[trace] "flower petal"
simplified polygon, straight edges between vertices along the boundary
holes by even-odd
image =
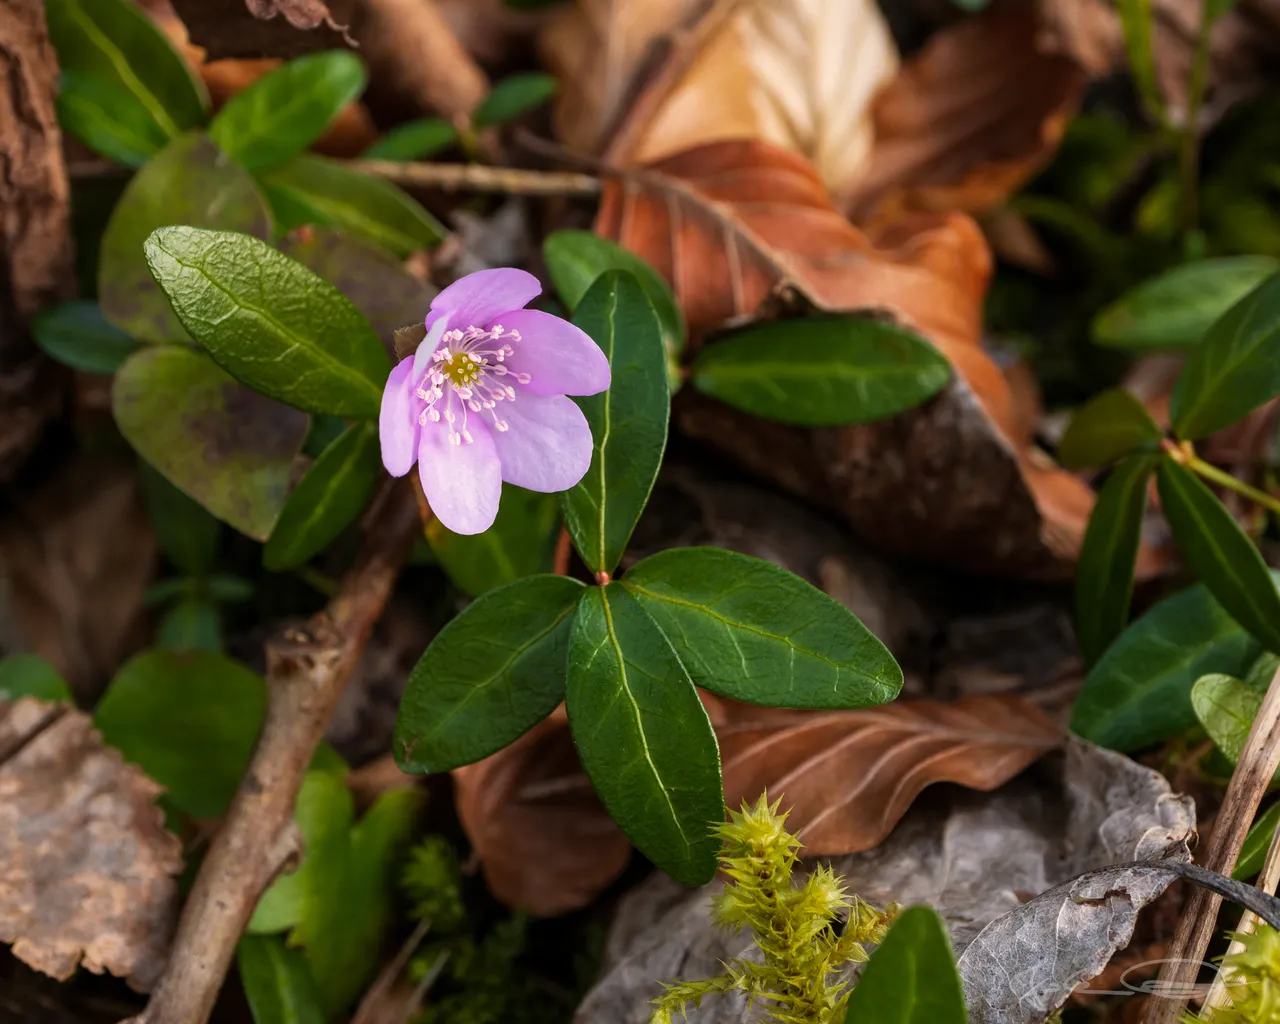
[[[610,365],[602,350],[585,332],[561,318],[539,311],[522,309],[505,314],[500,321],[505,329],[520,331],[521,341],[513,343],[514,354],[504,362],[512,371],[530,374],[530,381],[523,389],[538,395],[591,395],[605,390],[610,385]]]
[[[408,473],[418,456],[419,438],[418,412],[413,395],[413,357],[406,357],[392,369],[385,387],[379,416],[379,433],[383,463],[389,474],[399,477]]]
[[[501,489],[500,462],[489,429],[475,417],[467,426],[474,441],[457,445],[450,444],[447,424],[442,420],[422,427],[419,449],[419,472],[425,495],[433,513],[446,528],[458,534],[477,534],[485,531],[493,524],[499,505]]]
[[[593,444],[590,428],[582,412],[572,400],[564,396],[540,396],[517,389],[517,399],[512,402],[499,402],[495,412],[510,425],[506,432],[490,431],[502,466],[502,477],[506,482],[538,492],[554,492],[568,489],[579,482],[590,466]]]
[[[435,316],[434,321],[428,319],[428,331],[422,342],[418,345],[413,358],[413,376],[415,380],[421,377],[431,361],[431,357],[439,347],[442,335],[448,328],[451,319],[449,314]]]
[[[428,329],[432,327],[434,320],[442,314],[453,313],[450,319],[452,327],[464,330],[469,326],[486,327],[496,318],[513,310],[521,309],[541,292],[541,286],[536,277],[522,270],[511,268],[495,268],[469,274],[445,288],[433,300],[425,322]]]

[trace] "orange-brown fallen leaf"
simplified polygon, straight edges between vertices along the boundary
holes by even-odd
[[[884,839],[923,788],[936,782],[953,782],[980,790],[995,789],[1065,741],[1063,732],[1034,705],[1017,695],[972,696],[953,702],[907,701],[872,709],[841,712],[799,712],[757,708],[704,696],[721,744],[727,802],[733,807],[766,791],[791,810],[790,827],[798,828],[811,854],[834,855],[869,849]],[[564,714],[559,712],[516,743],[484,761],[453,773],[460,816],[494,893],[504,901],[539,914],[556,914],[586,905],[624,869],[630,846],[598,801],[579,765]]]
[[[104,746],[87,715],[70,707],[25,698],[11,704],[0,702],[0,942],[12,943],[13,955],[32,967],[63,981],[81,964],[97,974],[107,970],[145,991],[161,973],[176,913],[178,893],[175,875],[183,868],[179,839],[164,829],[162,811],[153,803],[162,788],[124,761],[119,752]]]

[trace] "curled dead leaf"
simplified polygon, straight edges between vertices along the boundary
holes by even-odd
[[[182,867],[180,840],[163,828],[163,814],[154,802],[162,788],[124,761],[119,752],[105,746],[86,714],[68,707],[25,698],[12,704],[0,703],[0,941],[13,944],[13,954],[31,967],[65,981],[80,964],[94,973],[111,972],[145,991],[160,976],[176,914],[178,891],[175,877]]]
[[[170,0],[178,15],[186,25],[192,42],[206,51],[208,60],[251,57],[292,57],[315,51],[354,45],[347,31],[355,5],[354,0],[177,0]]]

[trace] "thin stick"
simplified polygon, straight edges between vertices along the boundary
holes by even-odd
[[[1208,846],[1204,866],[1223,875],[1231,874],[1261,800],[1280,763],[1280,671],[1276,672],[1252,727],[1229,785]],[[1214,931],[1221,897],[1198,887],[1191,895],[1180,919],[1173,943],[1161,969],[1157,991],[1189,992]],[[1146,1024],[1175,1024],[1188,1001],[1183,998],[1152,999],[1145,1020]]]
[[[211,844],[182,913],[167,966],[144,1011],[128,1024],[206,1024],[242,933],[262,892],[300,850],[292,815],[301,780],[334,709],[421,529],[417,508],[406,487],[397,484],[384,492],[368,517],[365,546],[328,607],[300,629],[290,629],[267,643],[268,707],[264,726],[252,759],[223,824]]]
[[[515,195],[596,196],[601,190],[603,182],[596,176],[572,172],[553,172],[457,163],[422,163],[368,160],[356,160],[349,163],[349,168],[404,186],[428,187],[451,191],[492,192]]]

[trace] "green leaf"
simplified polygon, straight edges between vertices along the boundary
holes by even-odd
[[[1089,468],[1108,464],[1134,452],[1156,450],[1164,434],[1140,401],[1129,392],[1121,389],[1103,391],[1075,414],[1059,445],[1056,457],[1062,466],[1072,469]]]
[[[426,159],[454,144],[458,138],[457,130],[452,123],[443,118],[435,117],[411,121],[400,125],[388,132],[366,149],[362,155],[362,159],[395,161],[400,162]]]
[[[1262,869],[1273,838],[1280,825],[1280,802],[1276,802],[1254,822],[1247,835],[1232,876],[1238,880],[1247,880],[1257,875]]]
[[[0,701],[15,701],[21,697],[32,697],[48,701],[73,701],[68,685],[57,670],[43,658],[37,655],[21,653],[0,658]]]
[[[427,524],[426,535],[437,560],[454,584],[470,596],[477,597],[494,588],[534,574],[550,572],[559,522],[558,504],[554,495],[532,492],[508,484],[503,486],[498,514],[493,526],[481,534],[462,535],[451,532],[434,518]]]
[[[117,425],[127,440],[158,472],[215,516],[256,540],[267,540],[285,502],[293,461],[307,433],[307,415],[263,397],[236,382],[202,353],[180,346],[146,348],[130,358],[118,373],[113,390],[113,411]]]
[[[129,336],[119,331],[107,321],[96,302],[85,300],[74,300],[40,312],[31,320],[31,331],[38,345],[55,360],[74,369],[90,373],[113,374],[139,346]]]
[[[207,599],[193,595],[181,601],[166,613],[158,627],[155,641],[157,647],[175,651],[204,651],[218,653],[223,650],[221,617],[216,605]]]
[[[361,418],[377,417],[390,364],[386,351],[360,313],[336,288],[258,239],[245,235],[183,227],[158,228],[145,242],[147,263],[185,326],[218,364],[253,390],[305,411]]]
[[[1257,548],[1214,494],[1194,473],[1170,459],[1164,459],[1159,468],[1158,478],[1161,503],[1176,543],[1195,573],[1233,617],[1271,651],[1280,652],[1280,593]]]
[[[253,179],[203,135],[191,133],[175,140],[133,177],[113,211],[102,238],[99,265],[98,292],[103,313],[111,323],[140,342],[170,342],[190,340],[149,270],[142,246],[154,229],[174,224],[239,231],[263,238],[270,236],[270,213]]]
[[[1280,274],[1272,275],[1241,299],[1210,327],[1201,342],[1191,350],[1175,385],[1170,410],[1174,433],[1185,439],[1200,439],[1238,420],[1280,393]]]
[[[670,400],[659,324],[654,309],[634,277],[623,271],[608,271],[595,282],[575,312],[573,322],[595,340],[609,360],[612,374],[611,387],[601,394],[575,399],[590,425],[594,446],[591,464],[583,479],[573,488],[560,494],[566,525],[584,562],[594,572],[613,572],[647,503],[666,445]]]
[[[377,429],[371,421],[353,425],[314,462],[287,500],[277,523],[263,551],[263,564],[269,570],[279,572],[302,564],[321,551],[361,513],[372,491],[381,467]]]
[[[1234,256],[1200,260],[1173,268],[1138,285],[1099,313],[1092,322],[1092,334],[1095,344],[1107,347],[1140,349],[1189,347],[1197,343],[1212,324],[1232,306],[1266,278],[1280,269],[1280,262],[1268,256]]]
[[[1156,73],[1152,42],[1153,25],[1151,0],[1118,0],[1118,6],[1131,72],[1149,117],[1158,125],[1163,123],[1165,116],[1163,96]]]
[[[140,167],[168,144],[169,136],[132,95],[107,83],[74,71],[66,71],[60,76],[58,93],[55,99],[58,121],[62,128],[108,159],[129,167]]]
[[[1201,675],[1218,672],[1239,676],[1247,670],[1260,652],[1256,641],[1230,617],[1201,583],[1158,603],[1129,626],[1091,669],[1073,709],[1071,730],[1099,745],[1126,752],[1137,750],[1178,735],[1197,723],[1190,699],[1191,687]]]
[[[220,602],[227,603],[243,602],[252,597],[254,592],[254,584],[249,580],[229,574],[215,574],[204,582],[204,587],[209,596]]]
[[[640,562],[627,572],[622,582],[666,636],[695,683],[723,696],[766,706],[827,709],[867,707],[886,703],[897,697],[903,682],[902,672],[888,650],[848,609],[794,574],[771,563],[711,546],[667,549]]]
[[[645,856],[685,885],[703,885],[715,875],[719,845],[711,829],[725,817],[718,745],[707,714],[685,669],[664,635],[620,582],[586,589],[574,620],[568,658],[567,711],[572,732],[582,763],[610,814]]]
[[[248,763],[265,714],[266,686],[262,678],[242,664],[220,654],[155,650],[140,654],[125,664],[113,679],[95,712],[95,723],[106,741],[168,790],[167,798],[179,809],[199,818],[215,818],[225,813]]]
[[[326,1024],[316,985],[302,951],[286,946],[282,938],[246,935],[237,944],[237,967],[255,1024]]]
[[[483,759],[517,739],[553,711],[564,696],[565,663],[572,612],[585,589],[576,581],[564,576],[537,575],[491,590],[471,604],[437,635],[410,674],[397,718],[392,748],[402,770],[413,773],[442,772]]]
[[[149,519],[162,551],[174,566],[191,576],[202,576],[211,571],[216,558],[221,531],[220,524],[202,506],[172,484],[152,466],[140,459],[139,471]]]
[[[548,235],[543,244],[543,256],[553,283],[561,299],[571,311],[575,310],[596,280],[609,270],[627,271],[635,277],[657,313],[669,362],[678,370],[678,362],[686,344],[687,330],[682,312],[668,283],[649,263],[612,241],[583,230],[558,230]]]
[[[783,321],[761,324],[734,333],[702,349],[691,366],[691,381],[697,389],[735,408],[776,421],[805,426],[841,425],[879,420],[917,406],[944,388],[951,374],[950,364],[936,349],[920,337],[894,325],[867,318],[845,317]]]
[[[968,1020],[962,984],[944,922],[936,911],[926,906],[914,906],[902,912],[890,928],[884,940],[873,953],[849,998],[845,1024],[965,1024]]]
[[[1147,504],[1150,479],[1155,469],[1156,458],[1139,455],[1124,459],[1109,476],[1099,495],[1089,520],[1076,570],[1076,621],[1078,642],[1087,663],[1094,663],[1123,630],[1128,621],[1133,588],[1134,571]]]
[[[102,84],[113,104],[126,97],[134,109],[121,116],[134,124],[144,115],[168,138],[204,123],[209,100],[202,83],[144,11],[126,0],[46,0],[45,9],[50,38],[56,50],[60,69]]]
[[[432,246],[444,238],[447,232],[442,225],[417,202],[394,185],[354,171],[334,161],[308,154],[302,154],[264,174],[262,181],[281,228],[290,229],[307,224],[319,224],[342,228],[383,247],[401,257]]]
[[[472,113],[472,123],[477,128],[506,123],[515,119],[524,113],[548,102],[556,93],[558,84],[555,77],[542,73],[525,73],[512,75],[498,82]]]
[[[255,172],[276,166],[299,154],[319,138],[344,107],[359,96],[366,86],[366,73],[360,59],[346,50],[311,54],[291,60],[231,97],[210,123],[209,134],[213,141],[245,168]]]
[[[1215,673],[1203,676],[1194,684],[1191,695],[1193,707],[1197,717],[1217,747],[1232,765],[1237,763],[1244,748],[1251,728],[1265,696],[1238,678],[1225,674]]]

